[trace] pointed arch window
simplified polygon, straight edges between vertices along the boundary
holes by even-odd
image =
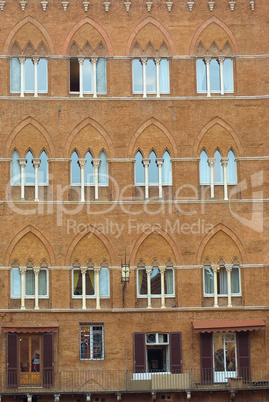
[[[133,94],[144,94],[145,97],[148,94],[156,94],[158,97],[161,94],[170,94],[169,65],[169,60],[166,58],[157,57],[153,58],[142,57],[141,59],[133,59],[132,65],[133,87]]]
[[[222,184],[224,183],[223,174],[223,167],[221,161],[221,155],[219,151],[217,150],[214,155],[215,162],[214,165],[214,184]]]
[[[92,154],[88,151],[85,156],[86,161],[85,168],[85,185],[94,185],[94,170],[92,162],[93,159]]]
[[[157,185],[159,181],[158,167],[156,161],[156,155],[154,151],[151,151],[151,152],[149,156],[150,162],[148,169],[149,185]]]
[[[106,153],[103,151],[102,150],[99,156],[100,162],[98,174],[98,184],[102,186],[107,186],[108,184],[108,166]]]
[[[11,93],[21,93],[21,96],[24,96],[24,93],[34,93],[36,97],[38,93],[48,93],[48,83],[47,58],[40,58],[34,55],[33,58],[22,57],[16,58],[11,58],[10,65],[10,89]]]
[[[27,162],[25,168],[25,185],[34,185],[35,183],[35,172],[33,164],[33,155],[31,151],[29,150],[26,155],[26,158]]]
[[[81,183],[81,172],[78,160],[79,160],[78,154],[75,150],[72,154],[71,159],[71,184],[74,185],[80,185]]]
[[[11,185],[20,185],[21,183],[21,170],[19,162],[19,155],[17,151],[13,151],[11,159]]]
[[[40,163],[38,171],[38,184],[43,185],[47,185],[48,183],[48,159],[47,155],[45,151],[42,151],[40,155]]]
[[[200,155],[199,169],[200,173],[200,184],[210,184],[210,168],[208,162],[208,156],[205,150],[203,150]]]
[[[162,175],[162,180],[164,185],[172,185],[172,168],[171,159],[170,155],[168,151],[165,151],[163,155]]]
[[[231,149],[228,154],[227,174],[227,183],[230,184],[236,184],[237,182],[237,166],[234,152]]]
[[[143,157],[140,151],[139,150],[136,154],[135,159],[135,184],[138,185],[144,185],[145,183],[145,172],[142,160],[143,160]]]

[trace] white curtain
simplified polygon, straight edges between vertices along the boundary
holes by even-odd
[[[159,69],[160,79],[160,93],[168,93],[170,92],[169,75],[169,61],[166,59],[162,59],[160,63]]]
[[[149,184],[158,184],[159,177],[158,172],[158,167],[156,163],[156,155],[154,151],[152,151],[149,156],[150,161],[148,169],[148,176]]]
[[[14,185],[20,185],[21,183],[21,177],[20,173],[21,171],[19,163],[19,156],[16,150],[12,153],[11,162],[11,184]]]
[[[72,154],[71,159],[71,183],[72,185],[81,183],[81,170],[78,161],[79,158],[77,153],[75,150]]]
[[[155,63],[153,59],[148,59],[146,67],[146,92],[149,93],[156,93],[157,89],[157,82],[156,71],[156,67]]]
[[[94,170],[92,162],[92,158],[93,159],[91,154],[88,150],[85,157],[86,161],[84,174],[85,178],[85,184],[88,185],[93,185],[94,183]]]
[[[37,66],[37,70],[38,86],[38,92],[42,92],[44,93],[48,92],[48,82],[47,63],[47,59],[43,58],[40,58],[40,59]]]
[[[172,295],[174,292],[174,278],[173,269],[171,268],[166,268],[165,272],[166,286],[166,294],[168,295]]]
[[[25,184],[30,185],[34,185],[35,181],[35,172],[34,167],[32,162],[33,160],[33,154],[30,152],[32,151],[28,151],[26,155],[27,162],[25,168]]]
[[[168,151],[165,151],[163,155],[163,159],[164,161],[162,167],[162,181],[164,185],[171,185],[172,183],[172,167],[170,155]]]
[[[21,88],[21,74],[20,63],[18,58],[11,58],[10,65],[10,91],[14,93],[19,93]]]
[[[223,68],[224,84],[224,88],[225,92],[232,92],[234,91],[233,74],[233,60],[231,59],[225,59],[224,61]]]
[[[48,271],[45,269],[40,269],[40,271],[38,275],[38,292],[39,296],[46,296],[47,294],[47,277]]]
[[[100,284],[100,297],[109,297],[109,272],[108,268],[101,268],[100,272],[100,276],[99,280]]]
[[[220,267],[219,271],[218,272],[218,278],[219,290],[219,294],[223,295],[227,295],[228,291],[227,278],[227,272],[225,267]]]
[[[105,152],[103,151],[102,150],[99,156],[100,162],[98,174],[98,181],[99,185],[102,185],[107,186],[108,184],[108,170],[107,157]]]
[[[83,93],[92,93],[93,91],[93,67],[91,62],[89,59],[85,59],[83,63]]]
[[[218,62],[217,59],[211,59],[210,64],[210,91],[215,92],[220,92],[220,67]]]
[[[25,61],[25,92],[34,92],[34,66],[33,62],[31,58],[26,58]]]
[[[144,167],[142,161],[143,158],[141,153],[139,150],[136,154],[135,159],[135,184],[144,185],[145,183],[145,174]]]
[[[43,185],[47,185],[48,183],[48,159],[47,155],[45,151],[43,151],[40,156],[40,161],[41,159],[40,165],[38,169],[38,183]]]
[[[21,276],[19,268],[12,268],[11,273],[11,296],[14,297],[21,297]]]
[[[133,86],[133,93],[142,93],[143,91],[143,80],[142,65],[140,61],[141,60],[135,59],[132,62],[132,68]]]
[[[197,92],[206,92],[207,90],[207,81],[206,76],[207,78],[206,71],[206,67],[205,63],[203,59],[197,59],[196,62],[196,68],[197,86]]]
[[[208,295],[209,294],[214,294],[214,281],[213,272],[211,268],[212,267],[207,266],[205,267],[204,268],[204,293]]]
[[[227,183],[230,184],[236,184],[237,182],[237,166],[234,153],[231,149],[228,154],[227,174]]]
[[[208,156],[204,149],[200,155],[199,169],[200,175],[200,184],[210,184],[210,168],[208,164]]]
[[[97,78],[97,93],[100,94],[106,94],[107,91],[106,86],[106,60],[103,58],[99,58],[97,62],[96,70]]]
[[[27,269],[26,272],[25,290],[25,296],[34,296],[35,294],[35,275],[33,270],[31,269]]]
[[[223,175],[223,167],[221,163],[221,155],[219,151],[217,150],[214,155],[215,160],[214,167],[214,183],[217,184],[223,184],[224,180]]]

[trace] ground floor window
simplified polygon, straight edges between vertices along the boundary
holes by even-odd
[[[100,360],[104,359],[104,325],[99,323],[95,323],[89,324],[85,323],[80,325],[80,360]]]

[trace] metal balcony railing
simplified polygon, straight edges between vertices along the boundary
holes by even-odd
[[[17,377],[12,374],[12,382],[9,377],[9,387],[7,384],[7,374],[0,371],[0,395],[8,394],[13,395],[27,393],[33,394],[46,393],[63,393],[82,394],[89,393],[132,392],[183,391],[219,389],[248,389],[269,388],[269,367],[253,367],[250,369],[248,368],[226,372],[215,372],[211,369],[202,370],[196,369],[184,370],[182,373],[176,372],[171,373],[167,372],[134,373],[130,371],[118,370],[96,370],[74,371],[66,371],[51,373],[23,373],[23,378],[19,373]]]

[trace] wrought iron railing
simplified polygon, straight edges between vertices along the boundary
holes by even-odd
[[[17,394],[28,393],[36,394],[41,393],[75,393],[79,394],[92,393],[127,392],[137,392],[176,391],[217,389],[265,388],[269,388],[269,367],[252,367],[251,369],[247,368],[241,368],[233,371],[225,372],[215,372],[211,369],[202,370],[198,369],[184,370],[182,373],[176,372],[171,373],[167,372],[134,373],[130,371],[118,370],[94,370],[72,371],[65,371],[50,373],[40,373],[39,377],[24,373],[23,378],[20,378],[20,372],[17,376],[12,372],[12,379],[7,377],[7,373],[0,373],[0,393],[13,395]]]

